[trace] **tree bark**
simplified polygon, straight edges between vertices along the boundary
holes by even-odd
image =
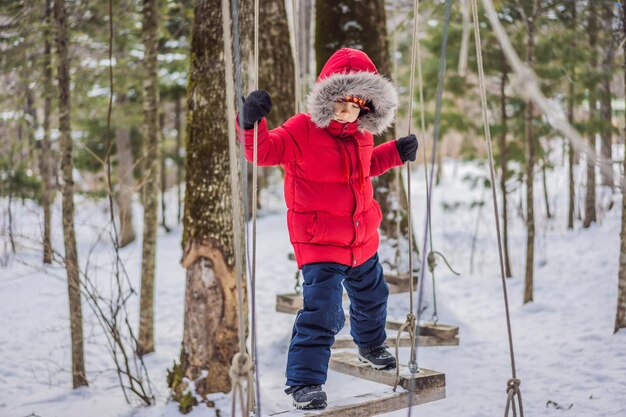
[[[526,104],[524,124],[525,126],[525,140],[527,145],[526,188],[526,199],[527,203],[526,212],[527,239],[524,293],[523,303],[527,303],[533,301],[534,262],[534,246],[535,234],[534,211],[534,176],[535,154],[535,138],[533,128],[533,121],[534,105],[529,100]],[[534,37],[536,9],[539,5],[535,5],[533,9],[533,17],[526,21],[528,30],[527,39],[527,50],[526,52],[527,64],[532,69],[534,58]]]
[[[542,178],[544,197],[544,201],[546,209],[546,217],[551,220],[552,216],[552,215],[549,202],[549,196],[547,184],[547,170],[546,163],[547,155],[545,155],[542,164]]]
[[[166,232],[169,233],[171,229],[167,226],[166,217],[167,204],[166,200],[167,184],[166,158],[167,153],[165,147],[165,134],[164,129],[165,117],[165,113],[161,113],[159,117],[160,117],[159,126],[160,127],[159,131],[162,138],[161,140],[160,167],[160,182],[161,188],[160,192],[161,206],[161,225]]]
[[[181,98],[176,96],[175,105],[175,119],[176,141],[176,151],[175,158],[177,170],[176,169],[177,181],[177,224],[180,224],[182,217],[182,185],[184,170],[184,165],[181,157],[182,141],[181,121],[182,117],[182,111]]]
[[[366,2],[351,0],[339,2],[328,0],[319,0],[315,3],[316,11],[315,43],[318,74],[327,60],[337,49],[348,47],[362,50],[367,53],[376,66],[380,74],[389,77],[391,76],[391,69],[386,24],[385,2],[381,0]],[[381,234],[388,238],[398,238],[395,208],[397,203],[400,207],[401,225],[400,232],[404,238],[412,230],[408,223],[408,205],[403,181],[397,184],[393,170],[373,179],[374,191],[374,196],[379,203],[382,211]],[[375,136],[375,146],[395,138],[395,129],[390,129],[385,134]]]
[[[613,16],[613,3],[609,3],[602,6],[604,25],[604,55],[601,66],[602,73],[600,107],[601,131],[601,165],[604,167],[601,170],[601,184],[613,190],[614,184],[612,160],[612,124],[611,83],[613,64],[615,53],[615,38],[613,35],[614,27]]]
[[[508,242],[508,201],[506,183],[508,176],[508,169],[507,164],[508,152],[506,139],[508,127],[507,126],[506,97],[505,89],[508,75],[505,67],[506,63],[503,52],[501,55],[501,63],[503,70],[501,73],[500,86],[500,104],[501,116],[502,132],[499,139],[501,175],[500,178],[500,187],[502,198],[503,234],[503,246],[505,266],[505,276],[508,278],[512,277],[510,265]]]
[[[575,185],[574,178],[575,150],[570,140],[568,143],[568,195],[568,220],[567,229],[573,229],[574,224],[575,202]],[[568,104],[568,121],[573,127],[574,123],[575,86],[576,71],[574,66],[572,66],[572,73],[570,74]],[[572,16],[571,28],[575,31],[577,30],[577,13],[576,2],[572,0],[571,5],[570,4]],[[572,50],[574,50],[576,46],[576,37],[572,35]]]
[[[238,332],[235,265],[235,252],[233,232],[233,214],[243,219],[244,212],[234,214],[232,199],[228,144],[228,124],[226,114],[226,95],[221,4],[220,0],[206,0],[195,3],[191,44],[189,80],[187,92],[187,125],[186,180],[182,243],[184,250],[182,264],[187,270],[187,279],[185,301],[185,319],[181,357],[187,358],[182,364],[182,375],[195,381],[196,392],[203,398],[209,393],[230,391],[231,383],[228,373],[232,358],[238,351]],[[241,19],[251,19],[251,8],[248,2],[239,2],[240,28],[246,27]],[[183,383],[171,387],[177,400],[181,399],[187,386]],[[207,378],[199,378],[203,370],[208,372]],[[247,318],[247,305],[244,301],[243,313]]]
[[[144,80],[144,109],[143,136],[145,149],[144,192],[144,223],[142,257],[140,314],[139,333],[137,345],[137,354],[142,355],[154,351],[154,289],[155,261],[158,214],[157,204],[159,185],[159,148],[158,119],[159,85],[157,55],[159,18],[158,13],[157,0],[143,0],[143,15],[144,19],[143,30],[145,79]]]
[[[624,154],[622,182],[621,181],[622,197],[621,239],[620,244],[619,271],[618,274],[618,297],[615,326],[614,331],[616,332],[622,328],[626,328],[626,150]],[[622,0],[621,14],[623,35],[626,37],[626,0]],[[624,57],[623,70],[624,75],[626,76],[626,45],[624,45],[623,56]],[[626,95],[626,83],[623,91]],[[624,133],[626,136],[626,126]]]
[[[68,280],[69,306],[71,333],[72,359],[72,376],[74,388],[88,385],[84,365],[82,315],[80,282],[74,224],[73,177],[72,145],[70,111],[70,82],[68,48],[68,25],[65,6],[65,0],[55,0],[55,12],[57,35],[56,39],[58,58],[59,119],[61,162],[63,176],[62,195],[63,228],[65,252],[65,263]]]
[[[585,203],[585,214],[582,227],[587,228],[596,221],[596,171],[595,164],[588,156],[587,161],[587,177]],[[597,36],[598,32],[596,10],[595,5],[590,5],[587,30],[589,38],[589,45],[591,52],[590,62],[589,64],[592,72],[597,71],[598,67],[596,46],[597,48]],[[596,109],[597,93],[595,90],[595,85],[589,85],[589,145],[592,150],[596,150],[597,119],[596,115],[597,111]]]
[[[132,221],[133,172],[133,159],[130,135],[130,128],[124,126],[116,128],[116,145],[118,157],[118,164],[119,190],[118,199],[120,230],[120,239],[119,246],[124,247],[134,241],[136,237]],[[118,106],[123,107],[127,98],[125,93],[119,93],[116,100]]]
[[[52,13],[52,4],[51,0],[46,0],[45,13],[44,38],[44,67],[43,71],[44,79],[44,100],[43,133],[40,168],[43,186],[42,193],[42,201],[44,216],[43,247],[43,263],[48,264],[52,264],[51,223],[51,218],[52,190],[50,162],[51,158],[50,125],[50,121],[52,94],[52,76],[51,49],[51,41],[53,20]]]

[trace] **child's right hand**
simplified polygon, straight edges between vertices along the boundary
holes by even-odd
[[[252,129],[255,123],[259,121],[270,112],[272,105],[271,96],[266,90],[255,90],[249,94],[249,96],[244,100],[243,107],[241,114],[244,129]]]

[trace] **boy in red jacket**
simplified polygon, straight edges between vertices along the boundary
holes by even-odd
[[[304,281],[304,305],[296,317],[289,351],[286,375],[288,388],[285,392],[292,395],[296,409],[326,408],[327,396],[320,386],[326,382],[330,351],[335,335],[343,328],[345,317],[342,307],[342,282],[350,298],[351,334],[359,350],[359,359],[375,369],[392,369],[396,367],[395,358],[387,351],[385,326],[388,289],[377,254],[379,242],[378,228],[382,217],[380,206],[374,199],[370,177],[379,175],[409,160],[414,162],[418,145],[415,134],[374,146],[373,134],[380,134],[392,124],[398,104],[396,90],[390,81],[378,74],[376,67],[365,53],[356,49],[343,48],[334,53],[325,64],[307,101],[308,112],[295,115],[278,128],[268,131],[265,118],[271,108],[271,96],[264,90],[253,91],[245,101],[240,116],[244,130],[246,158],[252,162],[254,124],[258,121],[258,165],[282,165],[285,170],[284,186],[289,234]]]

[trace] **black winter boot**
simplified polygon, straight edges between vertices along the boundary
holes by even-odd
[[[293,405],[298,409],[324,409],[327,405],[327,397],[325,392],[321,389],[321,385],[306,385],[302,386],[293,386],[285,390],[285,394],[291,394],[293,398]]]
[[[358,357],[360,361],[366,363],[371,367],[378,370],[385,369],[396,369],[396,360],[394,356],[387,351],[388,346],[384,344],[380,346],[367,348],[358,347],[359,352]]]

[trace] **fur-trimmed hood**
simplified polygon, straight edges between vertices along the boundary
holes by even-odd
[[[373,111],[364,114],[358,118],[359,127],[375,134],[379,134],[383,132],[393,123],[398,105],[398,99],[395,87],[388,79],[380,75],[372,61],[364,52],[355,49],[343,48],[334,53],[325,64],[316,83],[307,99],[308,111],[314,124],[321,128],[327,128],[334,117],[334,103],[339,99],[346,96],[358,96],[365,99],[373,104]]]

